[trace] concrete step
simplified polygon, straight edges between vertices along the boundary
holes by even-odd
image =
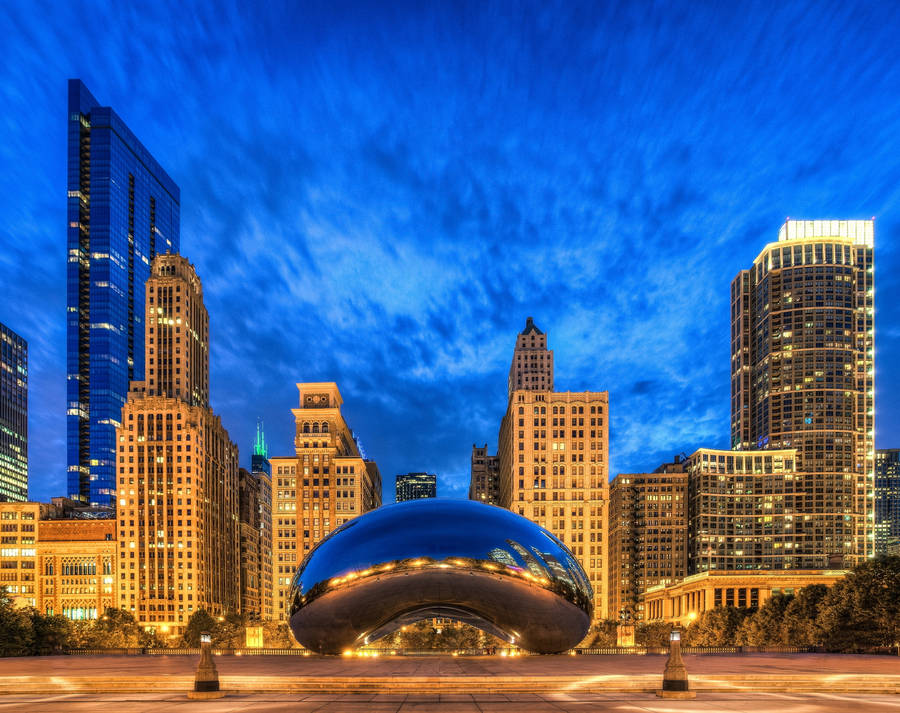
[[[220,676],[221,690],[239,693],[423,693],[548,693],[653,692],[661,687],[661,675],[557,676],[473,676],[469,675],[357,677],[345,676],[318,677],[304,676]],[[817,675],[805,674],[746,674],[742,675],[698,675],[689,677],[691,689],[698,692],[733,692],[738,691],[876,693],[900,694],[900,675],[838,674]],[[193,688],[193,676],[97,676],[86,677],[66,676],[0,676],[0,694],[186,692]]]

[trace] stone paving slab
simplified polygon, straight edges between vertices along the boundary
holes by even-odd
[[[472,711],[479,713],[590,713],[605,711],[620,713],[830,713],[853,711],[865,713],[900,713],[900,696],[812,694],[762,694],[753,695],[741,694],[702,694],[692,701],[661,700],[650,694],[622,694],[558,696],[540,696],[530,701],[484,700],[476,693],[470,702],[442,701],[436,696],[381,703],[358,699],[340,700],[336,697],[313,701],[301,696],[262,695],[254,696],[233,696],[211,701],[190,701],[184,696],[72,696],[0,696],[0,713],[86,713],[113,709],[118,713],[156,713],[160,711],[178,713],[253,713],[257,711],[272,713],[346,713],[369,711],[376,713],[407,713]]]

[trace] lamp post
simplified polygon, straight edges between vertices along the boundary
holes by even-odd
[[[188,697],[192,699],[214,699],[224,697],[224,692],[220,691],[218,675],[211,651],[211,636],[209,632],[202,632],[200,636],[201,648],[200,659],[195,677],[193,690],[188,693]]]
[[[692,699],[696,697],[696,693],[689,690],[689,684],[687,672],[681,656],[681,631],[675,628],[670,634],[670,650],[664,672],[661,690],[657,691],[657,697],[679,699]]]

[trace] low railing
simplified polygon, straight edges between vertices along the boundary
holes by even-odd
[[[410,657],[451,656],[531,656],[529,652],[518,649],[504,648],[478,648],[440,651],[433,650],[359,648],[353,652],[353,656],[406,656]],[[681,652],[688,655],[796,654],[828,653],[823,647],[760,646],[683,646]],[[200,648],[83,648],[62,650],[65,655],[130,655],[175,656],[200,655]],[[617,647],[584,647],[571,650],[569,655],[668,655],[668,647]],[[221,648],[213,650],[214,655],[239,656],[311,656],[315,653],[302,648]],[[900,647],[884,647],[857,653],[900,656]]]

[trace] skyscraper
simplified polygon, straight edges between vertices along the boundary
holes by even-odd
[[[640,595],[649,588],[660,584],[667,585],[681,580],[688,574],[687,563],[688,534],[687,521],[687,475],[683,461],[677,457],[674,462],[661,465],[653,473],[631,474],[618,474],[610,485],[609,526],[609,618],[631,620],[644,620],[643,604]]]
[[[28,388],[28,364],[27,341],[0,322],[0,501],[23,502],[27,500],[28,480]]]
[[[143,312],[145,283],[150,274],[150,263],[156,254],[179,251],[180,189],[112,109],[101,106],[80,80],[71,79],[68,86],[67,315],[67,447],[68,493],[71,498],[97,505],[115,505],[115,436],[131,380],[141,381],[145,378]]]
[[[487,444],[481,447],[473,444],[471,460],[470,475],[469,499],[488,504],[498,505],[500,501],[499,478],[499,456],[488,454]]]
[[[792,511],[809,515],[809,535],[794,554],[815,567],[852,566],[873,553],[874,425],[874,309],[873,264],[874,220],[789,220],[779,229],[778,240],[765,246],[749,270],[741,271],[731,284],[732,321],[732,448],[737,449],[796,449],[800,471],[790,499]]]
[[[900,556],[900,449],[878,449],[876,453],[875,478],[875,554]]]
[[[523,331],[518,335],[510,372],[508,406],[500,428],[498,444],[500,494],[498,503],[532,520],[554,534],[568,546],[588,575],[594,595],[595,619],[607,618],[607,533],[609,489],[608,476],[608,392],[553,392],[553,353],[547,349],[547,335],[540,331],[529,317]]]
[[[284,620],[287,614],[287,597],[291,582],[299,564],[312,548],[335,528],[355,517],[382,505],[381,477],[375,461],[366,460],[341,412],[342,398],[337,385],[332,382],[298,383],[299,407],[292,410],[295,423],[294,456],[270,458],[273,474],[273,606],[275,619]]]
[[[145,339],[146,379],[133,381],[122,414],[122,424],[117,430],[118,444],[117,523],[119,586],[119,606],[132,612],[139,624],[174,634],[182,630],[192,612],[203,607],[215,616],[240,611],[240,578],[238,449],[208,403],[209,365],[209,324],[200,281],[192,265],[183,257],[166,253],[154,259],[145,297]]]
[[[262,425],[258,422],[256,436],[251,458],[251,472],[259,484],[259,552],[258,556],[260,571],[260,599],[263,619],[270,620],[274,618],[273,597],[273,553],[272,508],[273,504],[272,481],[272,469],[268,459],[268,450]]]
[[[415,473],[398,474],[395,479],[395,498],[396,502],[401,502],[410,500],[436,497],[436,475],[422,472]]]
[[[516,344],[508,378],[508,399],[515,390],[548,391],[553,391],[554,386],[553,381],[554,374],[553,357],[553,351],[548,349],[547,336],[535,325],[532,317],[527,317],[525,329],[517,335]]]

